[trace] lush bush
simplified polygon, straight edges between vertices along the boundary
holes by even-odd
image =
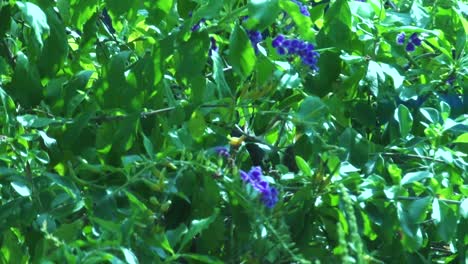
[[[468,57],[467,53],[468,5],[462,0],[326,1],[272,0],[144,0],[36,0],[29,2],[0,0],[0,117],[1,121],[0,158],[0,254],[2,263],[428,263],[468,263]]]

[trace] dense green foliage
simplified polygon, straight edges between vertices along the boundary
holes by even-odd
[[[0,5],[0,263],[468,263],[468,5],[462,0],[324,1],[252,0],[59,0],[1,0]]]

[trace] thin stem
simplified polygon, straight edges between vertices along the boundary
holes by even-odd
[[[414,154],[397,153],[387,152],[381,152],[383,153],[378,153],[384,156],[404,156],[406,157],[420,159],[433,161],[443,163],[447,163],[443,160],[431,157],[425,156],[421,156]]]
[[[397,196],[395,200],[399,200],[414,201],[426,198],[427,197],[413,197]],[[463,202],[461,201],[453,200],[445,199],[444,199],[436,198],[440,201],[444,202],[448,204],[454,204],[459,205]]]
[[[130,116],[129,115],[111,116],[101,115],[103,116],[100,116],[92,118],[93,121],[98,122],[105,122],[121,120],[126,118]],[[167,107],[169,108],[164,108],[140,113],[140,118],[145,118],[150,116],[159,114],[165,112],[171,111],[177,108],[175,107]]]

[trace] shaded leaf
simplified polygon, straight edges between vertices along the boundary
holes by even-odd
[[[35,4],[30,2],[21,2],[17,1],[16,4],[19,8],[26,22],[34,31],[35,38],[41,49],[43,46],[43,35],[49,33],[49,26],[47,20],[46,14],[42,10],[42,9]]]

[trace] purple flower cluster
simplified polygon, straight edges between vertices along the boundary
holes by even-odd
[[[417,33],[413,33],[409,38],[408,42],[406,45],[406,51],[410,52],[414,51],[416,46],[420,46],[422,42]],[[404,45],[406,36],[404,32],[399,33],[396,38],[396,43],[399,45]]]
[[[191,29],[192,32],[198,31],[201,27],[202,24],[206,22],[206,19],[204,18],[202,18],[199,22],[194,25]]]
[[[226,147],[222,146],[219,146],[215,147],[214,151],[220,156],[226,157],[226,158],[230,157],[229,149]]]
[[[218,53],[219,49],[217,45],[216,41],[214,37],[210,37],[210,44],[209,55],[210,57],[213,51]]]
[[[261,42],[263,39],[262,33],[259,31],[252,30],[247,32],[252,45],[254,48],[256,54],[258,53],[258,49],[257,44]]]
[[[290,0],[299,6],[301,14],[305,15],[303,16],[308,16],[309,18],[310,14],[306,5],[304,5],[301,1],[297,0]]]
[[[261,167],[257,166],[251,168],[251,170],[247,173],[241,170],[240,173],[241,178],[245,183],[249,183],[253,188],[262,194],[261,200],[265,205],[265,206],[269,208],[273,208],[278,201],[278,192],[275,187],[270,187],[268,182],[266,182],[263,178]]]
[[[272,40],[272,46],[277,49],[278,54],[283,55],[298,55],[301,59],[303,63],[307,65],[312,69],[316,71],[318,70],[317,63],[318,63],[319,53],[314,50],[315,48],[313,44],[303,41],[299,39],[286,39],[283,35],[279,35]]]

